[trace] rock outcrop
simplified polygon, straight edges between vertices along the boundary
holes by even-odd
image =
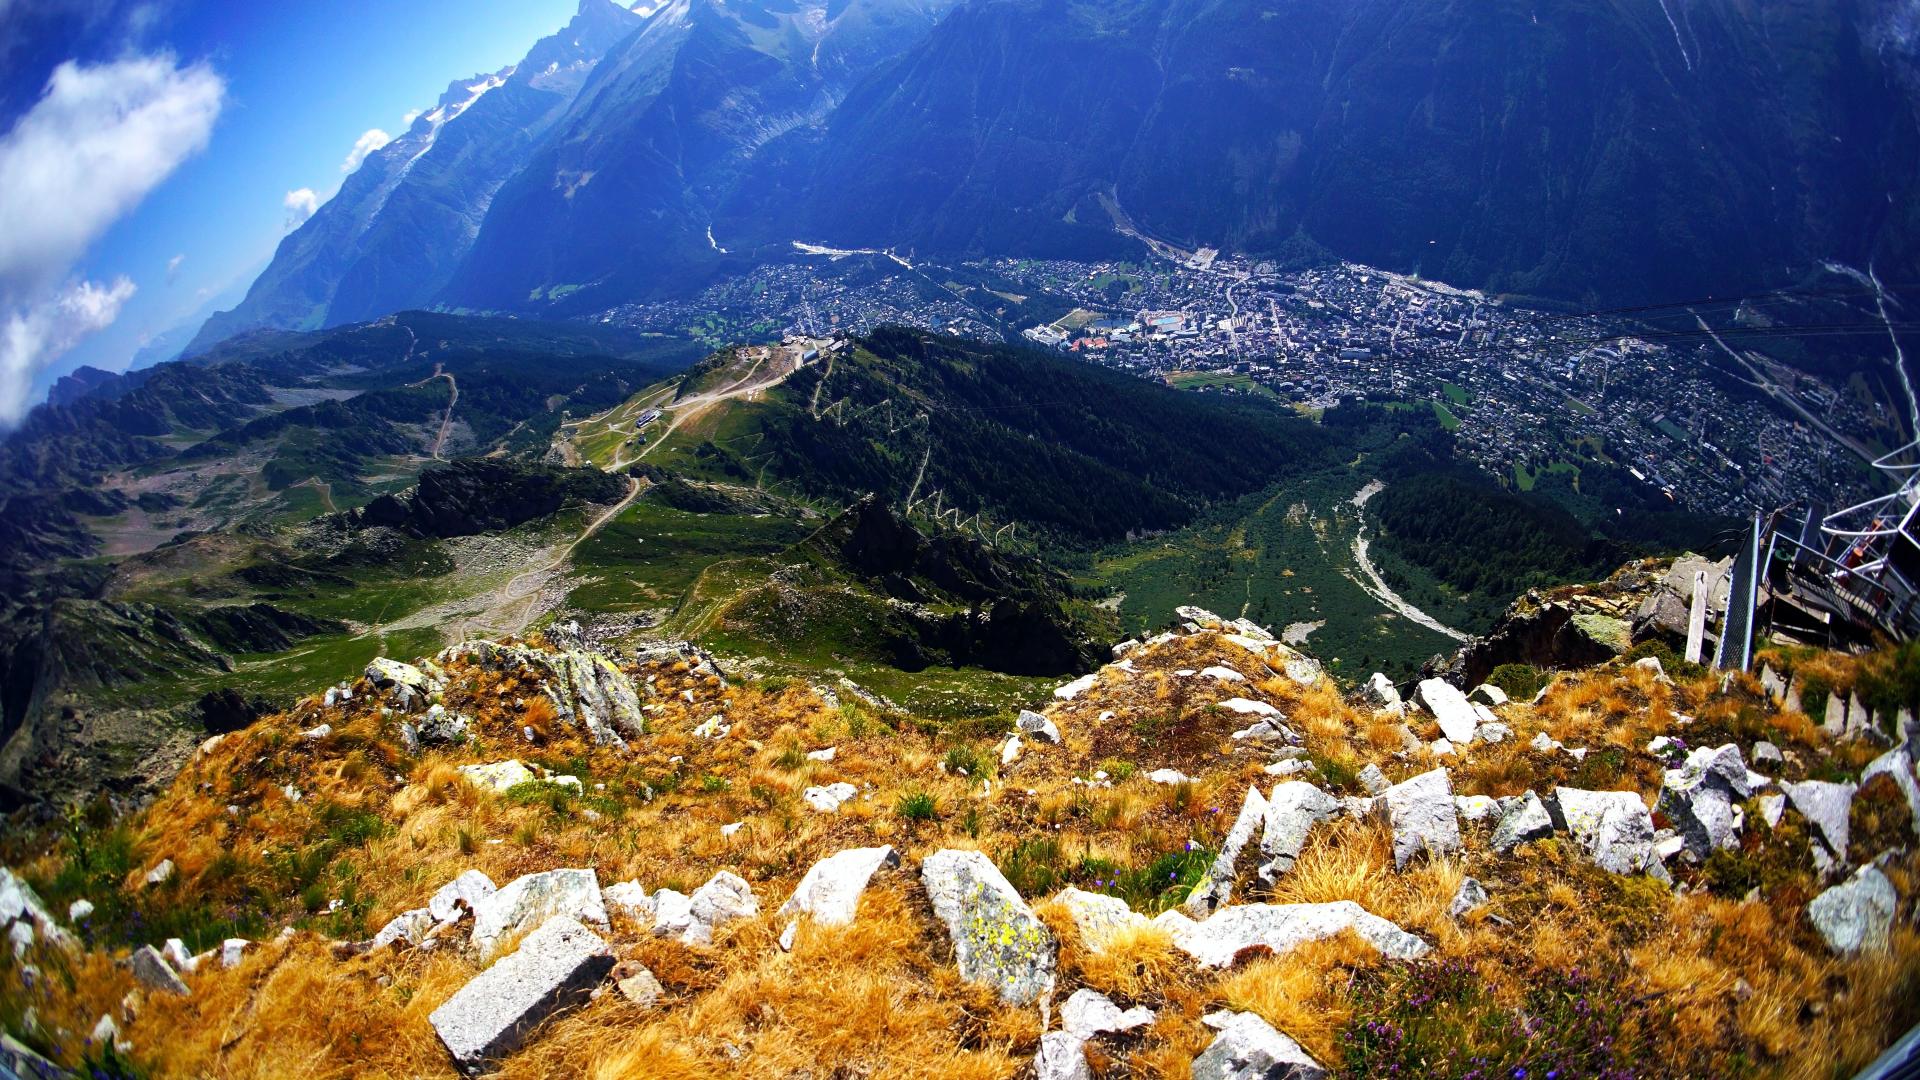
[[[993,986],[1004,1001],[1024,1004],[1050,991],[1055,978],[1056,946],[1053,936],[986,855],[973,851],[941,850],[927,857],[922,864],[922,880],[936,916],[946,927],[962,978]]]
[[[615,963],[607,943],[581,923],[565,915],[555,915],[529,934],[516,950],[473,979],[429,1015],[430,1022],[455,1062],[463,1069],[475,1070],[516,1050],[534,1027],[556,1012],[583,1002],[591,989],[603,980]]]

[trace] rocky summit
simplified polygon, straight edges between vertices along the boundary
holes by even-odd
[[[1532,699],[1423,681],[1402,698],[1380,677],[1351,688],[1261,627],[1183,608],[1175,626],[1003,716],[998,728],[944,729],[866,696],[741,672],[678,643],[602,651],[566,627],[513,642],[469,641],[429,658],[378,658],[356,679],[204,744],[160,796],[117,817],[76,816],[0,874],[0,907],[16,977],[4,1000],[33,1039],[7,1043],[13,1061],[173,1075],[653,1075],[706,1072],[743,1075],[1359,1077],[1497,1061],[1501,1075],[1696,1076],[1741,1059],[1762,1075],[1796,1075],[1838,1054],[1868,1060],[1909,1013],[1920,940],[1914,921],[1916,779],[1909,751],[1831,734],[1779,693],[1793,655],[1770,655],[1767,677],[1656,670],[1624,658],[1562,671]],[[1512,737],[1455,739],[1450,728],[1479,708]],[[1832,656],[1797,662],[1803,679],[1834,677]]]

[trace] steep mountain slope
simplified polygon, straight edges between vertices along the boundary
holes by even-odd
[[[1820,258],[1914,266],[1914,165],[1920,152],[1913,102],[1886,57],[1864,39],[1865,6],[1777,0],[1755,5],[1712,0],[1669,6],[1585,0],[1544,10],[1524,3],[1463,4],[1434,0],[1179,1],[1164,5],[1073,4],[1052,0],[1002,0],[968,5],[887,73],[864,84],[836,114],[811,188],[815,233],[828,242],[978,251],[1020,223],[1096,220],[1092,197],[1111,192],[1143,230],[1181,244],[1280,252],[1301,232],[1341,256],[1481,287],[1575,297],[1689,296],[1775,280]]]
[[[563,116],[606,51],[637,30],[643,19],[610,0],[582,0],[578,14],[558,33],[537,43],[518,66],[458,81],[398,139],[369,155],[333,198],[282,243],[274,259],[237,308],[211,317],[187,348],[188,355],[202,352],[235,333],[261,327],[315,329],[366,320],[407,308],[424,306],[450,278],[471,248],[495,191],[523,166],[542,136]]]
[[[664,440],[648,463],[731,483],[759,483],[842,504],[874,492],[926,516],[969,521],[970,529],[1007,530],[1023,540],[1080,549],[1186,523],[1202,505],[1255,491],[1284,476],[1348,453],[1344,439],[1265,401],[1204,398],[1029,348],[987,346],[900,328],[881,328],[824,361],[807,365],[762,399],[727,403],[726,413]]]
[[[443,296],[450,304],[491,309],[565,298],[582,289],[601,302],[697,275],[720,260],[732,240],[725,225],[715,231],[715,209],[731,196],[744,170],[766,152],[777,170],[787,143],[806,141],[855,82],[922,38],[951,0],[850,0],[821,8],[784,0],[679,0],[654,12],[643,30],[608,57],[566,119],[494,202],[471,256]]]

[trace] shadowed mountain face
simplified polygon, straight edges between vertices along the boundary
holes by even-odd
[[[264,327],[309,330],[355,322],[430,303],[469,253],[487,209],[501,185],[521,169],[541,139],[575,99],[604,52],[638,29],[642,18],[609,0],[583,0],[578,15],[559,33],[537,43],[521,63],[502,72],[455,81],[432,109],[419,116],[405,134],[372,154],[312,218],[283,241],[272,262],[238,308],[211,317],[186,351],[200,353],[235,333]]]
[[[289,239],[240,309],[210,321],[196,348],[242,328],[331,325],[429,301],[463,309],[580,312],[691,286],[803,240],[939,254],[1115,255],[1132,249],[1122,226],[1162,240],[1283,256],[1326,253],[1471,286],[1582,301],[1719,294],[1785,280],[1829,258],[1904,276],[1916,261],[1915,165],[1920,165],[1912,39],[1883,1],[1577,0],[1545,9],[1511,0],[1184,0],[1090,4],[1051,0],[857,0],[816,8],[788,2],[671,4],[642,19],[603,0],[588,0],[574,24],[512,71],[459,84],[405,136],[369,159],[333,202]]]
[[[1777,279],[1819,257],[1911,264],[1915,119],[1890,54],[1874,51],[1858,29],[1870,15],[1858,4],[1686,2],[1627,4],[1448,3],[1437,0],[1305,0],[1283,4],[1187,0],[1123,8],[1017,0],[958,11],[884,79],[871,80],[837,112],[812,185],[812,222],[829,242],[979,249],[1021,215],[1039,222],[1094,221],[1093,196],[1109,191],[1145,232],[1179,243],[1279,252],[1300,232],[1341,256],[1471,285],[1579,298],[1689,295]]]

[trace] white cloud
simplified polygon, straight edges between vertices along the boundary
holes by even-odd
[[[169,259],[166,265],[167,284],[171,285],[177,281],[180,269],[186,260],[186,255],[182,253],[176,255]]]
[[[0,302],[15,306],[62,283],[88,247],[186,159],[205,147],[226,89],[220,77],[203,65],[180,68],[170,56],[151,56],[92,66],[64,63],[54,71],[43,96],[0,141]]]
[[[403,115],[402,126],[410,128],[416,119],[423,114],[426,110],[419,108],[415,108],[408,111]],[[6,0],[0,0],[3,4]]]
[[[351,173],[358,168],[368,155],[382,148],[392,141],[392,137],[382,130],[377,128],[368,130],[358,138],[341,167],[342,173]]]
[[[225,81],[205,64],[182,66],[170,55],[147,55],[92,66],[69,61],[55,68],[40,98],[0,139],[0,425],[12,424],[25,411],[34,379],[86,336],[111,324],[135,287],[122,276],[105,285],[78,279],[74,269],[91,245],[189,157],[205,148],[225,97]]]
[[[301,188],[287,192],[283,200],[283,205],[287,213],[286,226],[290,229],[300,226],[317,211],[320,199],[312,188]]]
[[[91,281],[69,282],[41,300],[8,312],[0,329],[0,423],[11,424],[18,421],[30,405],[28,398],[35,377],[50,360],[64,354],[87,336],[108,326],[116,319],[122,306],[136,291],[134,284],[123,276],[104,286]]]

